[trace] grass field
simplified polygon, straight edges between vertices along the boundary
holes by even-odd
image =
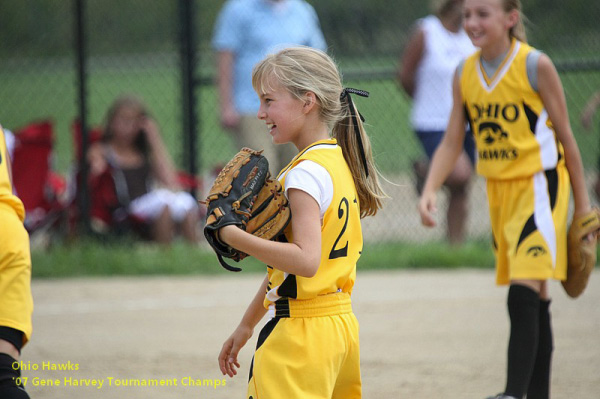
[[[229,274],[219,264],[213,252],[204,247],[193,247],[183,243],[177,243],[169,248],[162,248],[156,245],[125,239],[118,243],[102,243],[90,240],[80,241],[75,244],[56,245],[48,250],[34,249],[32,253],[33,278],[51,278],[93,276],[218,274]],[[398,269],[411,268],[454,268],[467,266],[478,268],[493,268],[493,256],[488,242],[473,241],[460,248],[454,249],[443,243],[410,244],[404,243],[386,243],[366,245],[358,265],[358,270]],[[265,272],[265,266],[253,258],[248,258],[236,265],[242,267],[245,273]]]

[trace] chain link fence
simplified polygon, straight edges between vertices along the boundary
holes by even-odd
[[[197,159],[197,174],[208,181],[214,167],[227,161],[236,151],[229,132],[220,127],[218,98],[215,83],[215,58],[210,42],[216,17],[224,2],[216,0],[65,0],[0,1],[0,121],[7,129],[16,130],[32,121],[50,118],[53,122],[55,136],[53,168],[66,176],[75,165],[72,123],[80,117],[75,25],[77,1],[84,5],[83,28],[85,33],[86,121],[88,128],[100,126],[109,104],[122,93],[135,93],[142,97],[158,122],[168,147],[179,168],[188,169],[186,133],[191,129],[185,122],[183,85],[182,28],[185,18],[183,4],[192,5],[196,48],[194,62],[195,127],[198,139],[192,150]],[[357,104],[366,118],[378,164],[387,181],[386,188],[392,198],[380,215],[365,221],[365,240],[370,241],[417,241],[442,239],[445,234],[444,218],[440,216],[440,227],[432,230],[421,228],[416,211],[417,196],[411,165],[424,154],[409,124],[410,100],[400,89],[395,77],[399,61],[414,22],[429,13],[428,2],[377,0],[333,0],[313,1],[330,51],[340,65],[346,85],[371,91],[370,99],[357,99]],[[600,86],[600,3],[592,0],[533,0],[524,2],[524,12],[530,21],[527,25],[529,42],[549,55],[559,69],[565,90],[573,129],[581,149],[588,178],[595,179],[598,156],[598,129],[586,135],[578,118],[587,100]],[[489,239],[487,208],[482,179],[474,177],[471,186],[467,237]],[[444,215],[445,198],[442,194],[439,214]]]

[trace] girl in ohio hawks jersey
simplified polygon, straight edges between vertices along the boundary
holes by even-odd
[[[351,98],[351,93],[367,96],[367,92],[343,88],[338,70],[332,59],[323,52],[305,47],[293,47],[264,58],[253,70],[253,85],[260,98],[258,118],[264,121],[274,144],[292,142],[299,152],[279,174],[292,214],[292,220],[285,233],[286,242],[274,242],[255,237],[236,227],[223,227],[219,232],[221,239],[233,247],[255,257],[268,265],[265,278],[238,327],[223,345],[219,358],[220,370],[231,377],[236,374],[238,352],[251,336],[257,323],[268,313],[270,319],[260,333],[250,372],[247,398],[287,398],[291,399],[322,398],[356,399],[362,396],[359,355],[358,324],[352,310],[350,298],[356,275],[356,263],[362,251],[361,217],[375,214],[381,207],[385,195],[379,185],[367,135]]]
[[[464,0],[464,27],[472,42],[481,49],[459,65],[455,74],[453,86],[454,105],[444,138],[433,158],[431,169],[418,205],[423,224],[433,226],[437,191],[460,153],[465,122],[471,125],[478,153],[477,172],[486,178],[489,207],[496,259],[496,282],[500,285],[509,285],[507,305],[511,323],[506,388],[497,398],[549,398],[550,368],[553,345],[547,279],[565,280],[566,276],[566,229],[570,184],[573,188],[575,217],[591,211],[580,154],[569,123],[564,93],[558,74],[549,58],[526,44],[522,21],[520,0]]]

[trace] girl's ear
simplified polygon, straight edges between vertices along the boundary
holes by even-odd
[[[310,112],[315,106],[317,102],[316,96],[314,92],[308,91],[304,96],[303,102],[304,101],[303,111],[306,113]]]
[[[512,9],[514,10],[509,11],[507,19],[507,27],[509,30],[516,26],[519,20],[520,16],[520,14],[518,10]]]

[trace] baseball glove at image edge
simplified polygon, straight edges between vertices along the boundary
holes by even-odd
[[[568,296],[572,298],[577,298],[584,292],[592,272],[596,264],[597,252],[597,234],[600,227],[600,211],[595,208],[588,213],[573,220],[567,234],[567,250],[568,254],[567,279],[561,282]]]

